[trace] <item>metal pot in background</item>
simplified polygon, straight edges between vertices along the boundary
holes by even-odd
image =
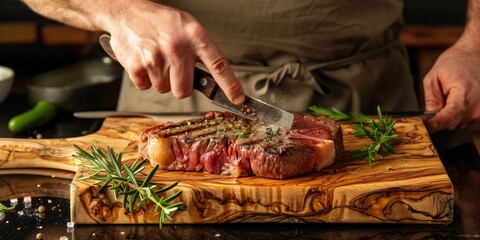
[[[116,109],[121,83],[123,69],[120,64],[107,57],[103,58],[85,61],[48,72],[37,76],[27,81],[28,95],[30,103],[33,105],[42,100],[46,100],[56,105],[60,111],[67,112],[99,110],[112,110]]]

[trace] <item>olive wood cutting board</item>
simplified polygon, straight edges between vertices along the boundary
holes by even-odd
[[[453,218],[453,187],[420,118],[398,118],[395,129],[399,137],[393,142],[396,153],[374,162],[373,168],[369,167],[366,160],[352,158],[351,150],[365,147],[370,143],[368,139],[359,139],[355,137],[350,124],[341,124],[344,137],[345,153],[343,158],[324,170],[304,176],[285,180],[278,180],[255,177],[245,177],[237,178],[200,172],[184,172],[162,171],[157,173],[152,182],[163,184],[179,183],[169,194],[179,190],[184,191],[179,199],[185,203],[186,210],[175,213],[172,220],[165,223],[281,222],[372,223],[406,223],[449,224]],[[133,161],[138,157],[137,140],[140,132],[144,129],[160,123],[150,118],[119,117],[117,118],[106,118],[100,130],[92,134],[80,137],[60,139],[0,139],[0,169],[39,168],[59,169],[77,172],[71,185],[71,208],[72,220],[79,224],[102,224],[159,223],[159,213],[154,212],[150,204],[129,214],[114,197],[111,190],[94,197],[91,193],[96,188],[91,180],[76,182],[76,178],[89,174],[89,170],[78,166],[71,154],[76,153],[73,143],[87,149],[91,145],[104,147],[110,146],[117,152],[124,151],[123,161]],[[163,121],[180,121],[187,117],[166,117]],[[148,166],[143,173],[144,178],[152,167]]]

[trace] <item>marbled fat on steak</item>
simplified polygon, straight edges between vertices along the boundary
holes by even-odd
[[[150,160],[151,165],[159,164],[160,169],[191,171],[204,171],[215,174],[224,174],[236,177],[254,175],[267,178],[284,179],[303,175],[314,171],[318,171],[331,164],[342,156],[344,150],[341,126],[333,120],[323,116],[295,115],[294,125],[290,131],[276,126],[263,124],[251,121],[230,113],[211,112],[200,118],[173,123],[171,122],[149,128],[142,133],[139,140],[139,149],[140,157]]]

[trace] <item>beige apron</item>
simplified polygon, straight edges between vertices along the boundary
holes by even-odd
[[[354,1],[324,0],[252,0],[248,1],[204,0],[172,0],[165,3],[189,12],[196,17],[209,31],[225,53],[231,62],[237,77],[242,83],[248,95],[258,98],[290,111],[305,112],[310,105],[333,106],[345,111],[374,112],[378,104],[385,110],[394,111],[418,110],[417,103],[406,51],[397,36],[402,23],[401,18],[403,2],[391,0],[360,0]],[[220,109],[211,104],[209,99],[197,92],[187,99],[177,100],[170,94],[158,94],[152,89],[141,91],[137,90],[125,74],[119,100],[118,111],[158,112],[201,112]]]

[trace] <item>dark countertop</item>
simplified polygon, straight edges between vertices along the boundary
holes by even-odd
[[[448,225],[377,224],[324,224],[320,223],[298,224],[282,223],[260,224],[237,224],[187,225],[166,225],[160,230],[157,225],[79,225],[69,229],[66,224],[70,221],[68,196],[71,179],[54,176],[37,176],[12,174],[0,175],[0,184],[12,186],[11,191],[17,194],[18,205],[14,212],[10,212],[0,217],[0,239],[34,239],[37,233],[45,233],[45,239],[59,239],[63,236],[73,239],[210,239],[459,239],[480,238],[480,190],[479,186],[480,176],[480,158],[467,130],[460,130],[430,135],[452,181],[455,191],[454,221]],[[101,126],[102,120],[81,120],[73,118],[70,113],[62,113],[51,123],[44,127],[19,135],[8,132],[6,125],[11,117],[30,108],[26,95],[22,93],[15,93],[10,95],[6,101],[0,105],[0,138],[35,138],[39,132],[43,138],[55,138],[70,137],[88,134],[96,130]],[[25,206],[24,201],[25,196],[32,196],[31,207]],[[39,215],[38,208],[41,204],[47,208],[45,215]],[[4,205],[10,206],[10,199],[0,199]],[[33,189],[26,191],[21,189]]]

